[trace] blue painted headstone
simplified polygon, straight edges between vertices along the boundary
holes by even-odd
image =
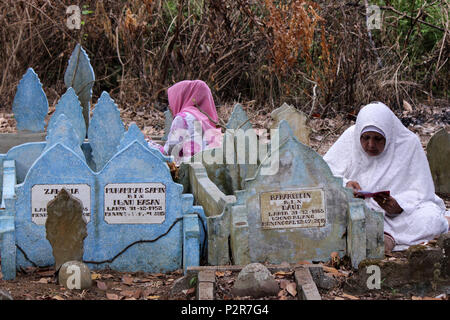
[[[0,255],[1,257],[3,280],[10,280],[14,279],[16,266],[15,261],[16,256],[15,235],[14,214],[15,216],[15,188],[16,182],[14,160],[2,160],[2,169],[3,173],[2,178],[4,184],[2,189],[1,196],[2,197],[0,205]]]
[[[164,156],[158,149],[150,147],[146,140],[144,135],[140,130],[137,125],[133,122],[130,125],[127,132],[124,134],[117,149],[117,151],[119,151],[123,149],[135,141],[137,141],[163,161],[173,161],[172,157]]]
[[[47,215],[46,208],[48,202],[54,198],[63,187],[82,202],[84,207],[83,214],[87,221],[91,220],[90,216],[94,209],[95,185],[95,177],[92,171],[83,160],[64,144],[57,143],[42,153],[29,170],[24,182],[16,187],[15,219],[16,235],[16,243],[20,249],[17,254],[17,266],[32,266],[31,262],[26,259],[21,250],[25,252],[29,259],[38,265],[45,266],[54,264],[51,245],[46,238],[45,222]],[[88,223],[88,232],[94,232],[92,223]]]
[[[94,173],[79,154],[79,146],[70,123],[63,114],[58,117],[57,125],[51,132],[45,149],[28,170],[23,182],[16,186],[16,173],[8,168],[15,169],[14,160],[2,160],[6,167],[3,173],[5,183],[3,195],[6,199],[7,217],[0,218],[0,235],[2,255],[2,268],[5,279],[14,279],[16,267],[26,267],[35,264],[39,266],[49,266],[55,264],[51,246],[46,238],[45,222],[47,217],[47,205],[63,187],[83,203],[83,215],[87,222],[88,237],[84,241],[84,252],[83,261],[89,264],[91,268],[102,268],[106,266],[123,271],[166,272],[199,264],[201,252],[206,252],[206,218],[202,208],[193,205],[193,195],[182,194],[183,187],[173,182],[168,165],[146,146],[136,140],[114,155],[101,172]],[[41,150],[33,144],[29,144],[30,152],[34,153]]]
[[[71,121],[67,118],[65,114],[60,114],[56,120],[53,127],[51,131],[49,131],[46,138],[47,144],[44,150],[45,151],[51,148],[54,144],[60,143],[72,150],[82,159],[85,160],[84,154],[80,146],[79,141],[79,137],[73,128]]]
[[[19,184],[23,182],[28,171],[34,162],[42,153],[46,145],[46,142],[31,142],[16,146],[10,149],[6,155],[6,160],[15,160],[15,166],[17,183]]]
[[[183,187],[173,182],[168,166],[139,142],[135,141],[112,158],[98,175],[98,209],[93,220],[95,227],[95,233],[89,233],[86,242],[84,259],[88,261],[102,261],[111,259],[128,246],[136,242],[147,240],[143,243],[136,243],[113,261],[106,263],[92,266],[92,268],[102,268],[108,266],[116,270],[129,271],[145,270],[149,272],[165,272],[178,269],[184,265],[191,264],[199,259],[199,251],[200,239],[204,239],[205,235],[199,224],[199,219],[195,212],[205,219],[202,207],[193,206],[193,195],[182,195]],[[183,253],[184,229],[194,234],[194,241],[196,248]]]
[[[45,118],[48,112],[48,103],[47,98],[42,88],[42,85],[37,75],[32,68],[29,68],[26,73],[20,81],[18,85],[12,108],[15,118],[17,122],[16,126],[18,130],[26,130],[34,132],[40,132],[44,131],[45,123]]]
[[[83,115],[85,119],[86,129],[89,125],[89,120],[90,102],[92,95],[92,88],[95,81],[95,75],[88,56],[87,54],[80,44],[77,44],[70,58],[64,77],[64,81],[67,88],[72,87],[76,92],[83,108]]]
[[[79,144],[80,145],[82,144],[86,135],[86,126],[84,118],[82,112],[82,108],[74,89],[70,87],[62,97],[61,97],[56,106],[55,111],[49,121],[47,128],[47,132],[50,132],[56,125],[58,117],[63,114],[69,119],[71,123],[73,128],[78,136]]]
[[[95,107],[88,131],[89,140],[92,150],[93,159],[96,164],[96,171],[100,171],[106,163],[116,152],[124,133],[125,129],[120,116],[120,112],[116,105],[107,92],[103,92],[100,97]]]

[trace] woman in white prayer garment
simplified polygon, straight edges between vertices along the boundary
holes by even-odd
[[[444,201],[436,195],[434,185],[426,156],[419,139],[414,133],[407,129],[388,107],[379,101],[363,107],[358,114],[356,123],[345,131],[325,155],[324,159],[328,164],[334,175],[343,178],[345,186],[353,189],[355,195],[362,190],[371,192],[390,191],[389,195],[383,194],[372,197],[365,200],[368,207],[384,213],[385,252],[405,250],[410,246],[425,242],[449,231],[450,211],[446,212]]]

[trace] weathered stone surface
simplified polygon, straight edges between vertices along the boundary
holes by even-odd
[[[187,290],[191,288],[192,280],[192,279],[196,276],[192,274],[188,274],[184,276],[179,278],[174,281],[170,290],[169,296],[172,297],[178,294],[184,290]]]
[[[299,141],[306,145],[310,145],[309,135],[310,137],[310,129],[307,125],[307,117],[303,112],[299,111],[294,107],[285,103],[280,107],[271,112],[271,116],[274,120],[272,124],[272,130],[278,127],[281,120],[286,120],[289,124],[295,135]]]
[[[12,296],[8,293],[10,292],[5,291],[0,289],[0,301],[3,300],[13,300]]]
[[[208,282],[200,282],[198,283],[197,292],[197,299],[200,300],[214,300],[215,292],[214,287],[214,283]]]
[[[278,131],[272,137],[270,155],[262,162],[253,176],[245,179],[245,190],[233,190],[236,200],[219,208],[217,199],[225,198],[219,196],[221,189],[202,187],[208,185],[199,182],[203,176],[208,181],[214,181],[210,176],[206,177],[204,171],[191,166],[193,174],[190,180],[194,190],[204,190],[202,197],[198,197],[199,191],[193,192],[205,207],[218,209],[219,214],[208,215],[208,239],[210,263],[227,264],[228,251],[232,253],[233,263],[244,265],[253,262],[267,262],[277,264],[283,261],[294,263],[298,261],[327,261],[332,252],[337,252],[341,258],[348,253],[355,268],[362,259],[384,257],[383,231],[383,213],[368,210],[362,199],[355,199],[349,189],[342,187],[342,179],[334,177],[326,162],[313,150],[296,139],[287,122],[282,120]],[[207,205],[208,201],[216,206]]]
[[[442,264],[442,268],[443,276],[450,278],[450,232],[443,234],[439,237],[437,245],[444,251],[444,256]]]
[[[83,242],[87,235],[86,222],[82,216],[83,208],[81,201],[73,197],[63,188],[58,194],[56,198],[48,203],[47,208],[48,217],[45,224],[46,228],[46,237],[52,245],[53,251],[53,255],[55,259],[55,270],[59,269],[61,265],[68,261],[77,260],[81,261],[83,258]]]
[[[75,289],[82,290],[90,288],[92,284],[92,280],[90,271],[86,264],[79,261],[66,261],[61,267],[58,274],[58,280],[59,284],[70,290]]]
[[[164,112],[165,119],[164,134],[162,138],[160,139],[163,141],[167,141],[173,119],[173,117],[171,112],[169,109]]]
[[[435,273],[439,273],[439,275],[442,275],[442,267],[444,267],[442,264],[444,256],[442,249],[438,247],[436,248],[431,248],[426,246],[419,245],[409,247],[406,252],[409,264],[409,278],[422,282],[431,280],[435,277]]]
[[[243,222],[247,221],[249,253],[250,262],[265,261],[276,264],[285,261],[292,263],[303,260],[326,261],[332,252],[338,252],[341,257],[345,254],[346,246],[346,240],[343,236],[347,230],[348,205],[346,191],[342,186],[342,182],[333,176],[327,164],[316,152],[294,138],[292,131],[286,121],[282,120],[280,124],[279,137],[279,146],[259,167],[255,177],[246,180],[246,189],[236,194],[238,205],[242,204],[244,213],[235,215],[243,218],[239,225],[239,229],[244,226]],[[279,209],[266,208],[262,196],[268,196]],[[277,219],[280,215],[272,212],[286,212],[287,205],[291,216],[290,220]],[[274,174],[263,173],[263,169],[273,165],[278,166]],[[299,218],[300,213],[295,214],[297,206],[309,217]],[[237,253],[233,252],[233,261],[239,260]],[[263,221],[263,213],[267,216],[273,220]],[[300,199],[301,195],[310,195],[307,199]],[[235,242],[242,247],[242,239]]]
[[[309,270],[314,281],[317,287],[323,289],[327,290],[331,290],[332,289],[338,285],[338,281],[334,278],[326,275],[324,274],[322,266],[318,265],[320,266],[315,266],[309,267]]]
[[[214,283],[215,281],[215,272],[212,270],[206,270],[204,271],[200,271],[198,274],[198,281],[201,282],[209,282]]]
[[[443,128],[433,135],[429,142],[427,146],[427,156],[435,187],[436,192],[441,193],[450,193],[450,161],[447,159],[450,159],[450,136],[448,132]]]
[[[275,295],[279,292],[279,288],[278,284],[271,273],[265,266],[259,263],[253,263],[244,267],[239,274],[234,284],[232,291],[234,295],[241,296],[250,296],[255,298]]]
[[[44,132],[35,133],[27,132],[22,132],[18,133],[0,133],[0,154],[6,153],[12,148],[28,142],[34,142],[45,141],[46,133]]]
[[[295,270],[294,276],[298,287],[299,297],[303,300],[321,300],[321,297],[319,293],[316,285],[311,275],[309,268],[302,267]]]
[[[241,190],[245,188],[245,180],[248,178],[253,176],[258,167],[258,156],[250,146],[254,147],[258,142],[258,138],[248,117],[241,104],[236,104],[233,109],[232,113],[226,126],[227,129],[223,139],[223,150],[225,158],[226,170],[230,178],[232,191]],[[220,175],[220,171],[217,173]]]

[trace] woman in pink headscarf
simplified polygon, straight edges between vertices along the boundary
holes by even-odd
[[[222,134],[220,128],[216,128],[218,117],[213,97],[209,88],[206,83],[200,80],[186,80],[177,83],[168,89],[168,94],[169,108],[172,114],[173,119],[167,141],[160,149],[165,155],[173,155],[177,164],[197,153],[205,149],[219,147],[222,141]]]

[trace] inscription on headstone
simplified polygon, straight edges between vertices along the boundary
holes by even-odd
[[[326,213],[324,195],[323,189],[298,189],[289,191],[275,192],[265,192],[260,194],[261,210],[262,229],[296,228],[323,227],[326,223]]]
[[[166,188],[164,184],[160,183],[118,183],[114,184],[107,184],[104,189],[104,195],[105,221],[110,224],[160,224],[165,221],[166,209]]]
[[[38,225],[45,225],[47,217],[47,206],[48,202],[54,199],[62,188],[64,188],[73,196],[81,201],[83,205],[83,215],[88,224],[91,215],[90,210],[91,205],[90,192],[90,186],[86,184],[36,184],[31,189],[32,222]]]

